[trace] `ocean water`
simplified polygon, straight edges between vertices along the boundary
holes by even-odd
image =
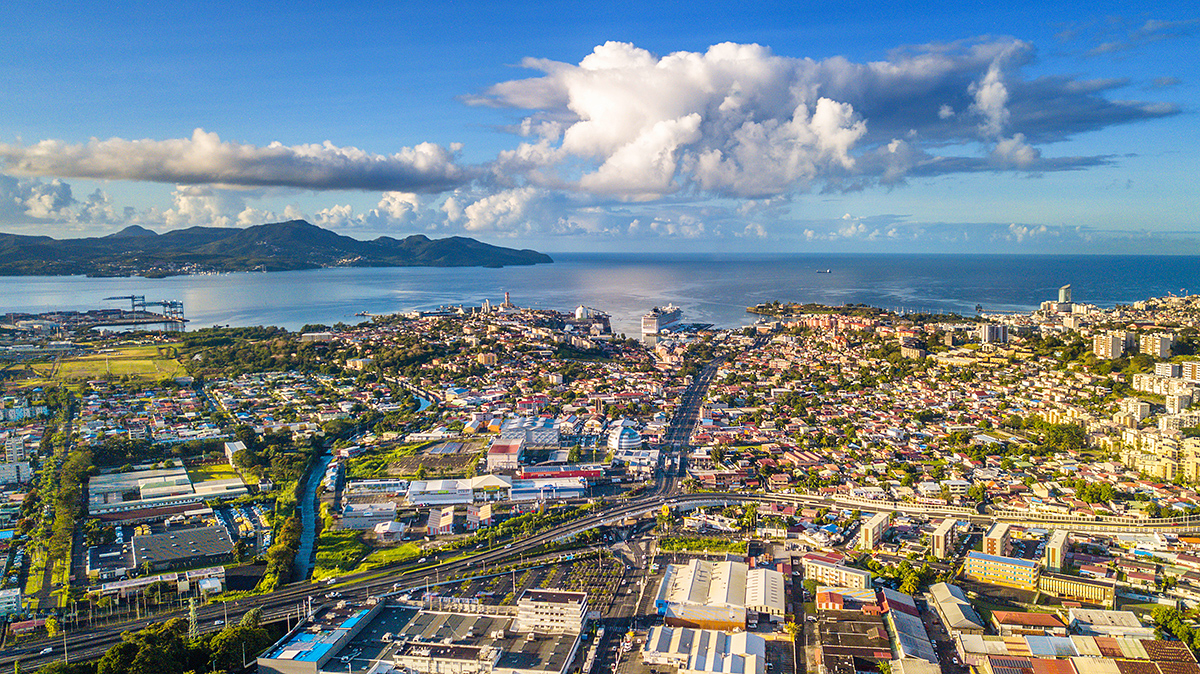
[[[215,325],[276,325],[295,330],[306,323],[360,322],[357,312],[382,314],[462,304],[500,303],[506,290],[516,305],[567,311],[581,304],[611,313],[614,332],[635,335],[639,329],[639,317],[652,307],[672,303],[683,308],[685,321],[735,327],[754,322],[746,306],[777,300],[833,304],[862,303],[897,310],[973,313],[977,303],[987,310],[1027,311],[1056,296],[1058,287],[1071,283],[1075,301],[1109,307],[1155,296],[1200,292],[1200,256],[816,255],[681,255],[555,254],[555,264],[495,269],[469,268],[360,268],[174,277],[163,279],[60,277],[0,277],[0,312],[39,312],[128,306],[127,301],[103,300],[109,296],[144,295],[147,300],[182,300],[190,329]]]

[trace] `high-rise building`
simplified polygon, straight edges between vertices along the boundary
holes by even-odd
[[[1192,402],[1192,396],[1185,394],[1173,394],[1165,396],[1165,403],[1168,414],[1177,414],[1188,408]]]
[[[1068,541],[1069,531],[1059,529],[1053,532],[1046,546],[1044,560],[1046,569],[1053,572],[1062,572],[1066,564],[1066,556],[1069,546]]]
[[[1182,366],[1178,363],[1163,362],[1155,364],[1155,375],[1170,378],[1180,378],[1182,374]]]
[[[6,438],[4,443],[5,451],[4,455],[6,463],[13,463],[23,461],[27,461],[29,457],[25,447],[25,443],[22,437],[13,434]]]
[[[1010,537],[1010,526],[1006,523],[994,523],[985,534],[983,550],[985,554],[997,556],[1003,556],[1007,554],[1008,545]]]
[[[860,540],[859,547],[864,550],[873,550],[880,542],[890,522],[890,513],[884,512],[876,514],[863,524],[860,530]]]
[[[1200,383],[1200,360],[1182,362],[1181,366],[1181,377],[1186,381],[1193,383]]]
[[[1152,356],[1156,358],[1169,358],[1171,354],[1171,350],[1173,342],[1173,335],[1167,334],[1155,334],[1151,335],[1141,335],[1139,344],[1141,353]]]
[[[1007,325],[1000,325],[984,324],[979,327],[979,339],[981,343],[1007,343],[1009,337]]]
[[[1103,334],[1096,335],[1093,340],[1093,352],[1097,358],[1109,359],[1120,358],[1125,354],[1125,334],[1118,332],[1112,332]]]
[[[1058,292],[1058,303],[1072,303],[1072,292],[1071,285],[1068,284],[1061,287]]]
[[[932,544],[934,556],[940,559],[946,559],[950,557],[951,551],[955,541],[955,530],[956,520],[948,518],[943,520],[935,530],[932,536]]]

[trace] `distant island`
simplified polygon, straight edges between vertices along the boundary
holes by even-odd
[[[44,236],[0,234],[0,276],[43,276],[64,275],[160,277],[213,272],[280,271],[334,267],[395,267],[410,266],[451,267],[467,266],[496,267],[554,262],[548,255],[531,250],[519,250],[491,245],[464,236],[432,239],[420,234],[400,239],[381,237],[365,242],[298,220],[240,228],[193,227],[159,234],[134,224],[109,236],[59,240]]]

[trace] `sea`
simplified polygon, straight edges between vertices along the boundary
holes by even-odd
[[[1043,301],[1056,299],[1059,286],[1072,285],[1074,301],[1108,307],[1158,296],[1200,292],[1200,256],[1180,256],[752,254],[559,254],[553,264],[496,268],[343,268],[282,272],[181,276],[165,278],[0,277],[0,313],[31,313],[128,307],[128,300],[104,299],[137,294],[149,301],[182,300],[189,330],[218,325],[246,326],[271,325],[296,330],[307,324],[359,323],[374,315],[503,301],[505,291],[517,306],[571,311],[581,304],[611,314],[614,332],[637,336],[642,313],[670,303],[683,308],[683,322],[735,328],[755,322],[757,317],[746,312],[747,306],[774,300],[834,304],[860,303],[903,312],[950,312],[973,316],[978,305],[986,312],[1033,310]]]

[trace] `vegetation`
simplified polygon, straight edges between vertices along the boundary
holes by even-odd
[[[746,554],[748,546],[746,542],[714,537],[664,537],[659,540],[658,548],[662,551],[667,552],[728,552]]]

